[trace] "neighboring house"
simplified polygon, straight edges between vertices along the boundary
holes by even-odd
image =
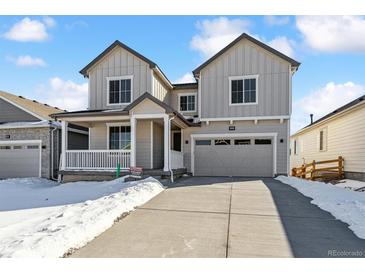
[[[291,112],[291,78],[301,64],[246,34],[243,34],[192,72],[197,82],[182,84],[172,84],[157,64],[117,40],[79,72],[89,80],[89,110],[56,114],[52,115],[62,122],[64,136],[67,123],[74,123],[90,129],[89,151],[70,151],[66,149],[67,142],[63,142],[62,157],[63,174],[81,175],[95,171],[114,171],[119,162],[124,169],[134,166],[142,167],[146,170],[161,170],[169,175],[172,170],[183,168],[197,176],[273,176],[277,174],[287,174],[289,169],[289,123]]]
[[[61,142],[60,137],[61,125],[53,119],[49,115],[62,111],[60,109],[15,95],[0,90],[0,179],[15,177],[33,177],[56,178],[59,165],[60,149]],[[69,149],[79,148],[88,149],[88,134],[87,129],[74,125],[70,125],[69,134]]]
[[[344,157],[344,169],[346,178],[362,180],[365,181],[365,95],[341,107],[303,128],[291,136],[291,168],[300,166],[304,163],[311,163],[313,160],[318,161],[335,159],[340,156]]]

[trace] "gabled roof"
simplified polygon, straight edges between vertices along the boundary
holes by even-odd
[[[0,91],[0,99],[2,99],[8,102],[38,118],[41,120],[50,120],[52,117],[49,115],[56,113],[64,112],[64,110],[58,109],[60,108],[49,106],[51,105],[41,103],[35,100],[28,99],[23,97],[24,96],[18,96],[4,91]]]
[[[193,76],[197,76],[202,69],[212,62],[217,58],[223,54],[243,39],[246,39],[257,45],[274,54],[287,61],[294,67],[299,67],[300,63],[284,54],[265,44],[249,35],[245,33],[242,33],[241,35],[228,45],[217,53],[212,57],[195,69],[193,71]]]
[[[365,95],[362,96],[340,107],[324,116],[310,124],[299,130],[294,134],[291,136],[293,136],[301,132],[314,126],[323,121],[328,119],[345,111],[365,101]]]

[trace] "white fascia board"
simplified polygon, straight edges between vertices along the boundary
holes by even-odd
[[[290,119],[290,116],[288,115],[283,115],[281,116],[260,116],[242,117],[227,117],[209,118],[202,118],[199,120],[205,122],[224,121],[246,121],[265,120],[273,120]]]

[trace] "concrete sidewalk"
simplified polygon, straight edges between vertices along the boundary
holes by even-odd
[[[119,222],[84,247],[74,253],[71,257],[230,257],[328,257],[328,250],[358,250],[365,251],[364,241],[359,239],[341,222],[334,220],[333,216],[310,204],[310,200],[290,187],[272,179],[206,178],[192,178],[182,179]]]

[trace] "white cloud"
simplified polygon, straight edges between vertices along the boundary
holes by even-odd
[[[185,73],[184,75],[172,82],[177,84],[182,83],[189,83],[196,82],[194,77],[193,77],[192,73]]]
[[[268,45],[286,55],[292,57],[294,57],[294,51],[292,45],[295,43],[287,38],[288,37],[283,36],[279,36],[268,42],[267,43]]]
[[[296,19],[296,26],[303,35],[305,43],[309,45],[310,47],[319,51],[328,52],[365,52],[365,16],[298,16]]]
[[[25,42],[32,41],[39,42],[47,40],[49,36],[47,29],[55,25],[55,20],[50,17],[43,17],[42,21],[38,20],[33,20],[27,17],[25,17],[20,21],[16,23],[11,27],[9,31],[4,34],[4,37],[9,40],[12,40],[21,42]]]
[[[290,17],[288,16],[273,16],[269,15],[271,16],[265,16],[264,19],[265,23],[270,26],[280,26],[288,24],[290,21]]]
[[[24,67],[38,66],[42,67],[46,66],[46,62],[42,59],[37,57],[33,57],[29,55],[25,55],[23,56],[19,56],[16,58],[11,58],[9,59],[17,65],[17,66]]]
[[[291,129],[292,133],[293,133],[310,123],[310,114],[314,114],[314,120],[316,120],[347,103],[365,94],[365,86],[359,85],[352,82],[348,82],[343,84],[336,84],[333,82],[328,82],[325,86],[318,89],[312,92],[305,97],[298,100],[293,103],[293,111]]]
[[[231,20],[225,17],[220,17],[210,20],[205,20],[197,22],[196,26],[199,32],[198,34],[194,35],[190,43],[191,48],[200,52],[204,58],[210,57],[226,46],[236,38],[243,32],[248,32],[248,28],[250,24],[249,20],[241,19],[233,19]]]
[[[73,110],[82,110],[87,108],[88,102],[88,83],[78,84],[70,80],[64,80],[58,77],[54,77],[50,79],[48,83],[39,87],[38,92],[42,98],[39,100],[54,106],[58,107],[62,109]]]
[[[282,36],[276,37],[272,40],[267,40],[263,37],[250,33],[249,28],[251,24],[249,20],[245,19],[233,19],[231,20],[225,17],[220,17],[210,20],[198,21],[196,25],[199,34],[194,35],[190,43],[191,48],[201,53],[204,58],[208,58],[212,56],[227,45],[244,32],[252,36],[256,39],[260,40],[287,55],[294,56],[294,51],[292,47],[293,42]]]

